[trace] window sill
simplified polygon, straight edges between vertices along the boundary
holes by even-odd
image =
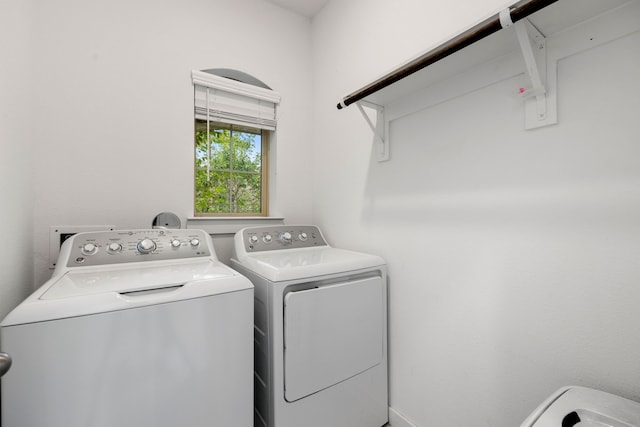
[[[212,235],[229,234],[234,234],[238,231],[244,228],[253,226],[284,225],[284,218],[278,217],[188,217],[186,223],[186,228],[201,229]]]

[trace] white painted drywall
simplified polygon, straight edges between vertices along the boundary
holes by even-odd
[[[0,319],[4,318],[7,313],[31,292],[32,274],[32,172],[31,163],[37,153],[33,148],[33,124],[36,120],[28,114],[27,103],[30,91],[30,78],[33,67],[31,59],[31,22],[32,4],[30,0],[20,1],[0,0],[0,50],[1,54],[0,77],[0,221],[3,243],[0,247]]]
[[[514,95],[519,79],[509,79],[394,121],[391,130],[391,161],[377,164],[371,151],[372,133],[356,108],[336,111],[337,100],[446,36],[505,6],[499,1],[417,1],[354,0],[349,2],[331,1],[313,21],[315,138],[314,218],[334,245],[377,253],[388,260],[390,283],[390,404],[396,425],[516,427],[549,393],[564,385],[575,384],[593,387],[639,400],[640,310],[640,146],[638,136],[640,36],[636,34],[563,59],[558,65],[559,125],[525,132],[522,101]]]
[[[179,2],[127,1],[37,0],[31,22],[34,35],[34,85],[41,118],[33,122],[35,138],[31,143],[38,155],[34,165],[34,196],[35,285],[41,284],[52,272],[47,268],[49,230],[50,226],[113,224],[120,229],[150,227],[155,214],[165,211],[175,212],[184,219],[192,214],[193,192],[193,91],[190,75],[192,69],[235,68],[257,77],[282,94],[277,137],[272,158],[274,174],[271,214],[299,222],[309,222],[311,215],[310,143],[311,52],[309,20],[261,0],[188,0]]]

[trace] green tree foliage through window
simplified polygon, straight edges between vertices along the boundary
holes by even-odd
[[[263,167],[267,135],[260,129],[213,122],[209,122],[209,130],[205,120],[196,120],[195,127],[195,213],[203,215],[237,214],[258,215],[266,214],[262,188],[265,180]]]

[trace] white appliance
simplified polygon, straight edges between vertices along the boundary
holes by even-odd
[[[5,318],[0,326],[2,349],[12,357],[14,363],[2,379],[2,427],[200,427],[221,426],[250,427],[253,421],[253,286],[249,281],[217,260],[210,236],[201,230],[153,229],[80,233],[65,241],[52,277]]]
[[[252,280],[255,287],[255,427],[380,427],[388,422],[387,361],[387,282],[386,266],[381,257],[334,248],[328,245],[319,229],[314,226],[274,226],[242,229],[235,236],[231,266]]]
[[[548,398],[522,423],[520,427],[640,427],[640,403],[635,402],[612,394],[584,387],[569,386],[559,389]]]

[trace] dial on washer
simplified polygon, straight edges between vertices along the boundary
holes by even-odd
[[[157,247],[156,243],[152,240],[148,238],[145,238],[137,243],[137,250],[142,254],[148,254],[154,251]]]

